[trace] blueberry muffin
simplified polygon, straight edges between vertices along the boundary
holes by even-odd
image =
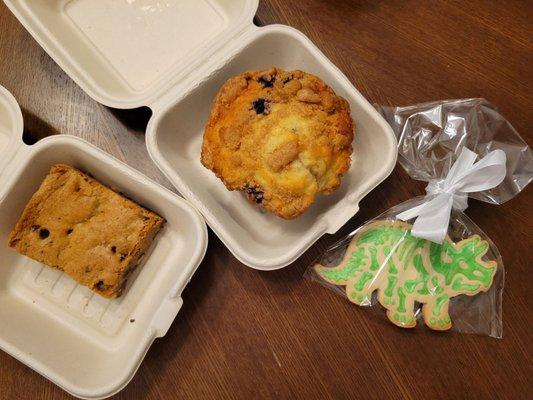
[[[245,192],[250,201],[259,204],[267,210],[285,219],[291,219],[297,217],[310,207],[318,193],[329,194],[339,187],[342,176],[349,168],[354,130],[354,123],[350,116],[349,104],[318,77],[298,70],[288,72],[274,67],[263,71],[248,71],[227,81],[216,96],[204,134],[201,158],[202,165],[214,172],[224,183],[229,190],[240,190]]]

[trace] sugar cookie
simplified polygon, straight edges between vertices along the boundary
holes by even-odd
[[[377,297],[380,304],[387,309],[387,315],[390,321],[401,327],[411,328],[416,325],[414,310],[416,302],[422,304],[422,316],[426,325],[435,330],[448,330],[452,325],[448,310],[450,298],[460,295],[473,296],[490,288],[497,269],[497,262],[481,260],[489,248],[489,243],[475,234],[455,244],[448,236],[441,245],[422,239],[414,237],[410,234],[412,225],[401,221],[382,220],[373,222],[361,229],[352,239],[342,260],[338,266],[330,268],[318,264],[313,267],[320,277],[332,284],[344,286],[349,300],[359,305],[370,303],[372,293],[377,290]]]

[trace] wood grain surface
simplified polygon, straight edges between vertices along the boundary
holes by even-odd
[[[402,330],[388,323],[379,307],[372,309],[359,308],[330,291],[301,277],[308,265],[332,242],[395,204],[423,193],[423,184],[412,181],[400,167],[361,203],[361,211],[334,236],[326,235],[291,266],[279,271],[267,273],[251,270],[237,261],[212,232],[205,260],[184,292],[184,306],[166,336],[154,343],[131,383],[115,399],[289,399],[533,399],[532,305],[528,301],[533,292],[532,209],[533,194],[531,187],[507,204],[497,207],[472,201],[467,213],[498,245],[507,269],[503,299],[504,333],[503,340],[457,333],[435,334],[422,329]],[[358,1],[294,0],[261,1],[255,20],[258,25],[281,23],[293,26],[308,35],[371,102],[395,105],[450,98],[484,97],[494,103],[531,145],[533,124],[532,71],[533,2],[529,1],[448,0]],[[26,142],[54,134],[78,135],[170,188],[170,184],[150,161],[144,143],[144,131],[151,112],[146,108],[124,111],[110,109],[91,100],[46,54],[0,2],[0,83],[13,93],[23,110]],[[2,352],[0,356],[0,399],[64,399],[70,396],[29,368]]]

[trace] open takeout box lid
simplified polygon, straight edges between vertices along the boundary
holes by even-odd
[[[16,100],[11,94],[11,93],[1,86],[0,87],[0,175],[1,175],[6,166],[14,156],[18,147],[21,145],[21,141],[23,129],[23,120],[20,108]]]
[[[193,71],[208,61],[214,53],[251,25],[259,0],[190,0],[184,1],[154,0],[4,0],[5,3],[40,45],[82,89],[97,101],[105,105],[118,108],[133,108],[152,104],[167,91],[181,82]]]

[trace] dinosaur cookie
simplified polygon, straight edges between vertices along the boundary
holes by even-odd
[[[370,303],[372,293],[377,290],[377,297],[380,304],[387,309],[387,315],[390,321],[401,327],[410,328],[416,325],[414,310],[416,302],[422,304],[422,314],[425,324],[430,328],[436,330],[448,330],[452,325],[448,310],[450,298],[460,295],[473,296],[490,288],[497,269],[497,263],[493,261],[483,261],[483,257],[489,249],[489,243],[475,234],[455,244],[448,236],[441,245],[410,235],[412,225],[401,221],[382,220],[371,223],[360,230],[351,240],[343,259],[338,266],[330,268],[318,264],[313,267],[318,275],[331,284],[344,286],[349,300],[359,305]]]

